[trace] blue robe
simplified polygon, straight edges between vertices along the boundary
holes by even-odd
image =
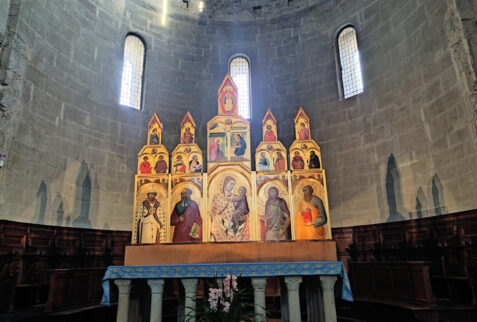
[[[240,140],[240,146],[236,148],[235,147],[234,154],[237,156],[242,156],[245,152],[247,146],[245,141],[243,137],[241,137]]]
[[[257,166],[258,170],[268,170],[270,169],[270,165],[268,159],[264,157],[259,159],[258,164]]]

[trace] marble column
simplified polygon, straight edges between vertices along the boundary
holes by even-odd
[[[324,322],[323,297],[319,276],[308,276],[304,278],[303,283],[305,287],[306,293],[306,302],[308,321]]]
[[[161,322],[162,320],[163,293],[164,285],[164,279],[149,279],[147,282],[151,290],[151,301],[150,318],[150,322]]]
[[[286,285],[284,281],[284,278],[280,278],[280,304],[281,318],[281,322],[289,322],[288,297],[288,294]]]
[[[185,319],[191,322],[195,322],[195,317],[196,299],[198,279],[181,279],[185,292]],[[189,317],[193,317],[190,320]]]
[[[287,286],[288,299],[289,319],[290,322],[301,322],[301,314],[299,296],[299,287],[302,280],[302,276],[285,276],[285,282]]]
[[[128,278],[123,280],[114,280],[114,282],[117,286],[119,291],[118,304],[117,317],[116,322],[127,322],[128,320],[130,292],[131,290],[131,282]]]
[[[335,301],[334,291],[334,287],[337,277],[332,275],[321,275],[320,278],[321,285],[323,293],[323,304],[324,310],[325,322],[336,322],[337,320]]]
[[[255,317],[255,321],[260,322],[265,322],[266,320],[266,316],[265,305],[266,307],[265,299],[266,277],[261,277],[263,278],[251,278],[252,283],[254,290],[254,295]]]

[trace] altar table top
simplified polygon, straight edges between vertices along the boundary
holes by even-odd
[[[105,274],[102,282],[103,292],[102,305],[110,305],[110,281],[118,279],[153,279],[176,278],[203,278],[224,277],[228,274],[245,277],[299,276],[322,275],[338,275],[342,279],[336,282],[341,284],[341,299],[349,301],[353,301],[350,284],[343,262],[268,262],[264,263],[220,263],[198,264],[162,265],[134,266],[109,266]]]

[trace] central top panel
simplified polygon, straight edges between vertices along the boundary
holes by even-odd
[[[208,163],[208,172],[214,169],[220,164],[240,164],[244,166],[248,169],[251,169],[250,134],[250,125],[248,121],[242,117],[238,115],[238,97],[237,88],[229,74],[227,75],[221,85],[218,91],[218,115],[216,116],[207,123]]]

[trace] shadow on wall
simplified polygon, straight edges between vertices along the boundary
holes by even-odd
[[[427,199],[425,195],[422,187],[419,187],[417,191],[416,200],[416,212],[417,218],[421,218],[428,217],[428,206]],[[411,212],[410,214],[410,219],[413,219]]]
[[[81,163],[76,182],[76,192],[74,204],[74,215],[79,215],[73,222],[73,227],[77,227],[92,228],[91,222],[89,216],[90,216],[91,198],[91,182],[90,173],[88,168],[88,164],[83,160]],[[67,224],[69,225],[69,219]]]
[[[45,216],[47,200],[47,188],[45,183],[44,180],[42,180],[39,187],[37,191],[36,203],[35,214],[34,219],[31,221],[40,224],[44,224],[45,222]]]
[[[434,215],[440,215],[445,214],[447,213],[447,209],[445,205],[443,189],[443,187],[439,177],[436,172],[432,179],[432,194],[434,206]]]
[[[405,219],[402,213],[405,213],[403,206],[402,186],[401,179],[401,174],[394,156],[395,155],[391,154],[388,159],[387,167],[386,180],[386,191],[389,214],[387,221],[388,222],[400,221]]]
[[[53,218],[56,218],[56,225],[60,227],[63,223],[64,215],[64,202],[62,197],[58,192],[53,203],[51,218],[52,218],[52,225],[53,223]]]
[[[388,158],[386,178],[386,191],[389,215],[387,222],[401,221],[405,219],[403,214],[407,213],[403,205],[402,183],[401,174],[395,158],[392,153]],[[415,215],[419,218],[423,218],[432,215],[440,215],[448,213],[445,205],[444,198],[443,187],[439,177],[436,172],[432,178],[432,195],[434,206],[434,214],[429,207],[426,196],[422,187],[419,187],[416,194],[416,198]],[[409,219],[414,219],[413,212],[409,211]]]

